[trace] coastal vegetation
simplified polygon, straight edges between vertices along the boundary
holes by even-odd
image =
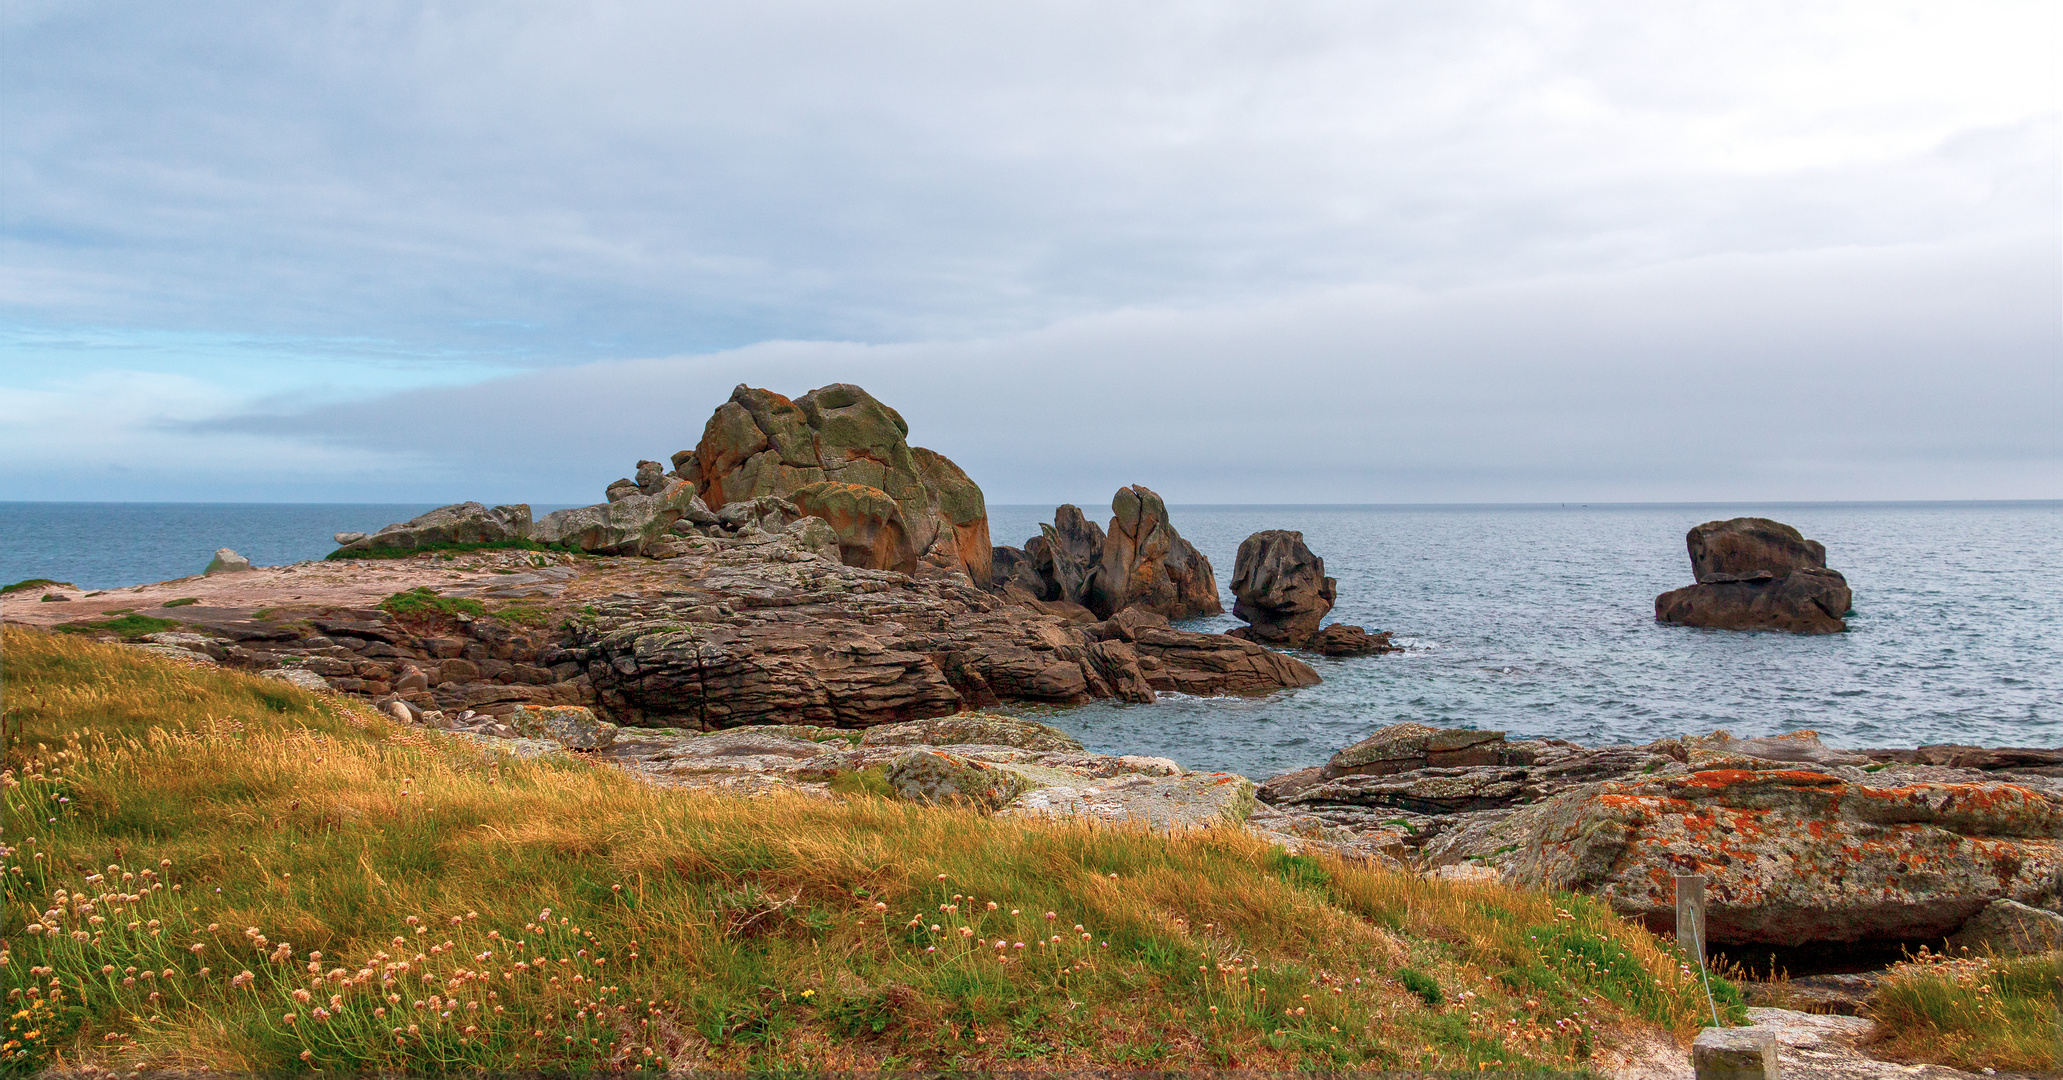
[[[0,595],[4,595],[41,588],[54,587],[71,589],[77,587],[70,583],[57,581],[53,579],[43,578],[30,578],[0,587]]]
[[[1662,1028],[1679,1035],[1740,1010],[1730,984],[1702,981],[1672,948],[1588,897],[1441,881],[1293,854],[1233,828],[1181,833],[996,817],[884,799],[877,784],[844,784],[833,798],[678,791],[563,754],[525,760],[385,718],[360,701],[94,642],[8,627],[3,858],[7,1065],[298,1071],[746,1068],[1581,1068],[1606,1044]]]
[[[1870,1011],[1877,1024],[1875,1053],[1895,1059],[1940,1063],[1968,1070],[1995,1069],[2049,1072],[2063,1065],[2063,951],[2018,957],[1968,956],[1957,958],[1926,952],[1892,968],[1871,997]]]
[[[133,640],[148,634],[176,630],[180,624],[174,620],[136,614],[127,610],[110,619],[84,620],[60,625],[54,628],[63,633],[87,635],[111,632],[125,640]]]

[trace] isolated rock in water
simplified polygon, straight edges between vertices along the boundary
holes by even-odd
[[[987,584],[992,566],[985,503],[979,488],[950,459],[907,443],[908,426],[901,416],[857,386],[833,383],[795,400],[741,384],[709,420],[700,443],[679,468],[693,467],[693,481],[708,506],[719,511],[727,504],[764,495],[794,496],[799,490],[828,482],[874,489],[896,505],[896,523],[916,561],[966,573],[973,582]],[[841,533],[841,548],[875,566],[887,516],[876,511],[865,519],[875,527],[872,536],[848,538],[838,517],[825,515]]]
[[[1672,624],[1734,630],[1776,630],[1809,634],[1842,632],[1853,597],[1843,575],[1825,567],[1824,545],[1805,538],[1790,526],[1758,517],[1704,523],[1688,531],[1686,541],[1697,584],[1658,595],[1655,602],[1656,619]]]
[[[555,511],[540,519],[530,531],[529,538],[543,544],[566,545],[590,553],[632,555],[641,554],[647,546],[664,540],[673,524],[700,506],[691,485],[673,480],[668,488],[658,495],[645,495],[634,490],[608,503]]]
[[[519,736],[553,741],[568,749],[585,750],[603,750],[614,744],[618,731],[617,726],[599,720],[590,709],[578,706],[552,706],[518,705],[510,715],[508,724]]]
[[[249,560],[229,548],[217,549],[213,558],[202,573],[207,576],[226,573],[249,571],[253,568]]]
[[[1704,523],[1688,531],[1687,543],[1695,580],[1699,583],[1733,581],[1765,573],[1779,577],[1797,569],[1826,568],[1825,548],[1818,542],[1805,538],[1793,527],[1765,518],[1738,518]]]
[[[1305,641],[1303,647],[1331,657],[1355,657],[1403,651],[1403,647],[1394,644],[1388,632],[1369,633],[1360,626],[1335,623],[1325,627],[1315,636]]]
[[[490,507],[473,501],[437,508],[404,523],[391,524],[373,534],[341,545],[338,554],[380,550],[407,550],[438,545],[487,543],[530,538],[532,525],[531,509],[526,503]]]
[[[1242,636],[1268,644],[1300,645],[1317,634],[1324,617],[1335,605],[1337,582],[1324,574],[1324,561],[1309,550],[1300,531],[1268,530],[1250,535],[1238,548],[1231,588],[1235,598],[1234,615],[1252,624]]]
[[[1478,851],[1497,862],[1506,883],[1599,894],[1623,915],[1639,916],[1658,931],[1673,929],[1673,874],[1694,871],[1708,875],[1708,938],[1715,943],[1795,944],[1802,941],[1907,940],[1941,937],[1954,932],[1998,898],[2039,907],[2063,903],[2063,802],[2026,787],[1998,782],[1889,784],[1882,786],[1796,768],[1752,771],[1721,769],[1602,784],[1571,791],[1517,811],[1474,839]]]
[[[1113,516],[1096,573],[1085,588],[1083,604],[1103,619],[1124,608],[1140,607],[1179,621],[1223,612],[1213,572],[1208,560],[1173,529],[1163,500],[1150,489],[1137,485],[1121,489],[1112,499]]]
[[[1946,941],[1950,949],[2010,956],[2033,954],[2063,948],[2063,914],[2034,907],[2008,899],[1999,899],[1992,902]]]
[[[999,714],[963,713],[949,716],[878,726],[867,729],[860,741],[862,746],[930,745],[935,746],[965,745],[1007,746],[1039,751],[1083,752],[1083,745],[1073,737],[1048,725]]]
[[[929,750],[917,750],[901,756],[887,769],[886,780],[900,798],[927,803],[968,806],[994,811],[1031,787],[1029,781],[1019,773],[1000,765],[976,760],[961,755]]]
[[[915,574],[919,559],[903,521],[900,505],[878,487],[826,481],[803,486],[789,496],[802,513],[825,520],[837,537],[841,561],[850,566]]]

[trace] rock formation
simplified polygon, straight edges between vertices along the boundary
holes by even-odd
[[[1214,575],[1208,560],[1174,530],[1162,499],[1148,488],[1136,485],[1119,490],[1112,500],[1113,517],[1107,534],[1070,503],[1057,508],[1054,525],[1041,527],[1042,535],[1029,540],[1023,549],[997,548],[991,560],[1002,559],[1002,573],[993,573],[986,583],[1013,600],[1076,605],[1102,620],[1128,608],[1149,611],[1170,619],[1188,619],[1222,612]]]
[[[2050,913],[2063,912],[2063,779],[2048,775],[2050,750],[1961,759],[1990,769],[1905,763],[1919,757],[1954,758],[1956,748],[1863,752],[1827,748],[1810,732],[1740,740],[1723,732],[1632,747],[1585,748],[1557,740],[1507,741],[1502,733],[1400,723],[1338,753],[1328,764],[1272,778],[1260,788],[1262,827],[1330,839],[1428,867],[1486,866],[1508,883],[1598,894],[1620,911],[1667,931],[1673,918],[1672,874],[1693,871],[1708,874],[1708,938],[1719,944],[1934,940],[1969,926],[1974,918],[2005,900]]]
[[[919,563],[966,573],[972,581],[986,583],[990,579],[991,549],[985,504],[979,488],[950,459],[907,443],[908,423],[895,411],[854,385],[833,383],[794,400],[741,384],[710,419],[695,450],[676,455],[675,475],[687,479],[710,509],[765,495],[780,495],[829,514],[844,557],[862,568],[912,572]]]
[[[1843,575],[1826,567],[1824,547],[1789,526],[1760,517],[1708,522],[1689,530],[1686,540],[1697,584],[1660,594],[1655,601],[1656,619],[1673,624],[1735,630],[1778,630],[1810,634],[1841,632],[1853,598]]]
[[[1338,624],[1321,628],[1321,623],[1336,601],[1337,581],[1324,575],[1324,561],[1309,550],[1300,531],[1268,530],[1250,535],[1239,547],[1231,587],[1235,597],[1234,615],[1251,624],[1228,633],[1278,647],[1308,648],[1335,656],[1366,655],[1401,650],[1390,642],[1388,633],[1368,634],[1362,627]]]
[[[228,548],[218,549],[203,571],[204,576],[248,571],[253,568],[249,559]]]
[[[358,534],[347,542],[341,533],[339,554],[375,551],[402,551],[453,544],[471,544],[530,539],[533,525],[530,506],[522,504],[488,507],[475,501],[435,508],[404,523],[390,524],[372,535]]]

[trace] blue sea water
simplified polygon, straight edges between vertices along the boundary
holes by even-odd
[[[1581,506],[1175,506],[1174,525],[1213,562],[1222,591],[1229,584],[1237,543],[1260,528],[1297,528],[1340,584],[1335,619],[1393,632],[1409,652],[1343,661],[1310,656],[1324,683],[1259,699],[1166,697],[1150,707],[1103,703],[1041,715],[1099,751],[1167,755],[1186,765],[1264,776],[1314,763],[1379,726],[1402,720],[1490,728],[1601,745],[1726,728],[1744,736],[1812,727],[1833,745],[2063,745],[2063,502],[2024,503]],[[99,589],[196,574],[218,547],[230,546],[262,565],[322,557],[336,531],[369,531],[429,508],[416,505],[0,503],[0,583],[41,576]],[[1747,514],[1774,517],[1821,541],[1856,593],[1849,633],[1820,637],[1696,630],[1655,624],[1652,597],[1691,581],[1683,534],[1695,523]],[[1022,545],[1051,507],[991,506],[995,542]],[[1214,631],[1239,625],[1228,615],[1189,625]]]

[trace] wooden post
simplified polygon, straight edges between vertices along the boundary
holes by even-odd
[[[1678,874],[1674,877],[1676,893],[1675,904],[1676,939],[1680,949],[1690,956],[1702,967],[1705,960],[1705,893],[1707,878],[1701,874]]]

